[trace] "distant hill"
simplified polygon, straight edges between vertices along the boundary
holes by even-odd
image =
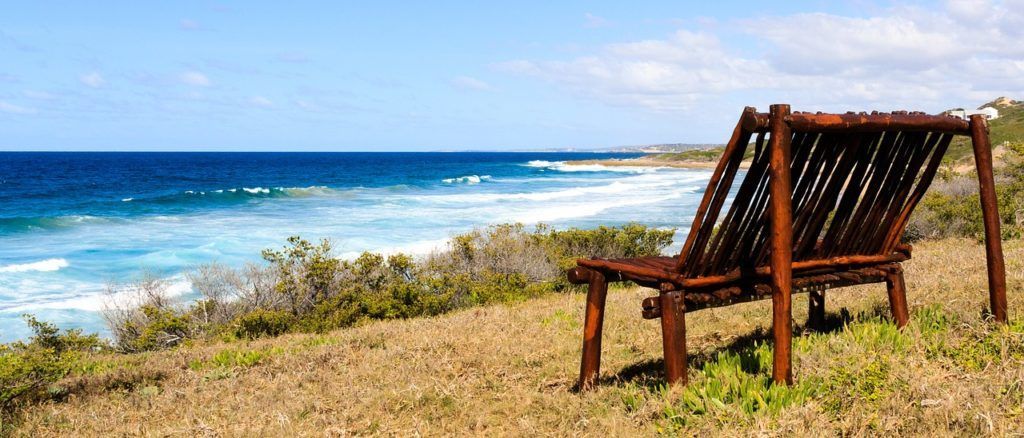
[[[722,144],[695,144],[675,143],[673,144],[660,144],[638,145],[617,146],[597,148],[579,148],[575,147],[557,148],[535,149],[528,151],[537,152],[596,152],[619,153],[646,153],[651,154],[674,153],[686,151],[713,148]]]
[[[1024,141],[1024,102],[1005,97],[1001,97],[977,107],[980,109],[989,107],[999,110],[999,118],[989,121],[991,145],[995,148],[1006,142],[1019,142]],[[967,137],[959,137],[951,144],[946,156],[945,161],[950,163],[962,160],[968,160],[973,154],[970,141]]]
[[[1008,141],[1024,141],[1024,102],[1011,100],[1007,98],[1003,97],[982,106],[982,108],[990,106],[999,110],[999,117],[989,122],[991,140],[994,147]]]
[[[675,144],[661,144],[634,146],[624,146],[611,148],[610,152],[631,152],[654,153],[675,153],[693,150],[697,150],[720,146],[719,144],[688,144],[679,143]]]

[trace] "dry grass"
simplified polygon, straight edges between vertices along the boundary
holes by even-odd
[[[807,334],[797,339],[795,372],[801,388],[818,387],[806,403],[793,404],[776,413],[759,412],[749,415],[693,414],[679,408],[684,389],[660,389],[660,335],[657,322],[639,319],[639,301],[652,293],[638,288],[612,291],[606,320],[602,387],[582,395],[571,390],[578,370],[583,296],[579,294],[550,296],[516,304],[471,309],[439,317],[374,323],[321,335],[291,335],[243,343],[193,345],[162,353],[97,357],[92,367],[68,383],[73,389],[67,400],[29,408],[17,433],[29,436],[160,435],[263,436],[379,434],[388,435],[648,435],[661,432],[738,435],[925,435],[1010,434],[1024,432],[1024,335],[984,323],[981,311],[987,303],[983,249],[972,241],[923,242],[906,268],[913,324],[894,340],[878,341],[891,325],[871,316],[886,308],[884,286],[876,285],[830,291],[827,306],[835,322],[842,307],[855,315],[848,326],[827,334]],[[768,301],[695,312],[688,316],[692,389],[708,385],[698,370],[718,352],[751,350],[757,332],[770,324]],[[1019,241],[1007,244],[1011,315],[1019,328],[1024,294],[1024,245]],[[920,320],[939,305],[953,324],[932,334]],[[799,323],[806,311],[806,297],[800,294],[793,307]],[[973,346],[992,344],[995,350],[974,354]]]

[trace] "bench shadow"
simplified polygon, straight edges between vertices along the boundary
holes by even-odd
[[[770,329],[759,327],[751,332],[739,336],[722,346],[688,354],[688,361],[690,369],[701,368],[708,362],[716,359],[718,355],[725,353],[733,353],[739,356],[742,370],[750,374],[760,373],[754,351],[758,345],[766,343],[770,345],[773,337]],[[631,383],[651,391],[657,390],[664,386],[664,359],[658,358],[640,361],[626,366],[616,373],[600,378],[598,382],[601,385],[616,385],[624,383]],[[794,337],[799,337],[814,333],[833,333],[840,332],[851,322],[877,317],[889,318],[888,304],[875,306],[870,309],[854,314],[844,307],[837,312],[827,312],[821,324],[815,327],[800,323],[794,327]]]

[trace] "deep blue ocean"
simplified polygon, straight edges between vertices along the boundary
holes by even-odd
[[[283,246],[286,236],[300,235],[308,239],[331,238],[343,258],[365,251],[424,253],[443,247],[451,235],[491,224],[508,222],[545,223],[558,227],[612,225],[633,221],[685,231],[711,171],[565,164],[567,160],[599,158],[632,158],[633,154],[557,153],[32,153],[0,152],[0,342],[23,338],[27,332],[20,315],[28,312],[62,326],[104,332],[99,310],[103,309],[108,284],[133,280],[146,272],[168,278],[172,291],[186,301],[194,296],[183,273],[203,263],[218,262],[234,266],[260,261],[260,249]]]

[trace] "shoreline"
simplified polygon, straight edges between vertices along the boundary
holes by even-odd
[[[675,160],[662,160],[649,155],[644,157],[628,159],[598,159],[566,161],[566,165],[599,165],[613,167],[665,167],[689,169],[713,169],[717,166],[718,161]],[[750,167],[750,160],[744,160],[740,165],[741,168],[745,169]]]

